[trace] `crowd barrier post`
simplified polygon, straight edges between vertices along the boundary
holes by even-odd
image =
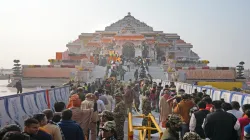
[[[132,119],[132,115],[129,111],[128,118],[128,140],[133,140],[133,130]]]

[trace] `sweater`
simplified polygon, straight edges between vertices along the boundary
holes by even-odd
[[[190,100],[182,100],[181,102],[177,104],[177,105],[174,109],[174,113],[179,114],[181,117],[181,119],[184,123],[189,124],[190,118],[190,113],[189,115],[190,111],[190,110],[195,104]]]
[[[63,120],[58,123],[58,124],[61,128],[65,137],[65,140],[84,140],[84,136],[82,128],[74,121],[70,120]]]

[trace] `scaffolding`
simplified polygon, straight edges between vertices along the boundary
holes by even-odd
[[[157,123],[154,117],[151,113],[147,116],[144,115],[144,114],[132,116],[131,112],[130,114],[129,112],[128,119],[128,140],[133,140],[134,134],[133,130],[138,130],[139,132],[139,140],[145,140],[147,135],[148,135],[148,138],[146,139],[150,140],[151,138],[151,131],[153,130],[157,130],[159,135],[159,140],[160,140],[163,134],[162,130],[161,129]],[[147,124],[149,125],[145,126],[134,126],[132,122],[133,121],[133,117],[136,118],[147,118],[148,123]],[[152,123],[154,124],[155,128],[152,127]]]

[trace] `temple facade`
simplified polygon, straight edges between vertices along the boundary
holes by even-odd
[[[196,53],[192,51],[192,44],[188,43],[181,39],[179,35],[175,33],[165,33],[162,31],[154,31],[152,27],[141,21],[137,19],[129,13],[125,17],[118,21],[108,26],[102,31],[97,31],[94,33],[84,33],[80,34],[78,38],[74,41],[67,44],[66,47],[68,48],[65,52],[57,53],[57,57],[56,60],[67,62],[73,62],[78,61],[84,59],[93,60],[96,55],[100,56],[105,56],[112,50],[118,55],[128,59],[133,58],[139,56],[146,58],[150,58],[155,60],[164,57],[168,59],[178,60],[193,61],[198,61],[200,58]]]

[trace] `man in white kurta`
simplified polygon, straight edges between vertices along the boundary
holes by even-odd
[[[165,125],[169,114],[170,115],[172,112],[172,107],[171,102],[168,102],[169,99],[171,99],[170,93],[166,90],[165,92],[164,90],[164,94],[165,95],[161,96],[159,103],[160,113],[160,123],[161,121],[163,128]]]

